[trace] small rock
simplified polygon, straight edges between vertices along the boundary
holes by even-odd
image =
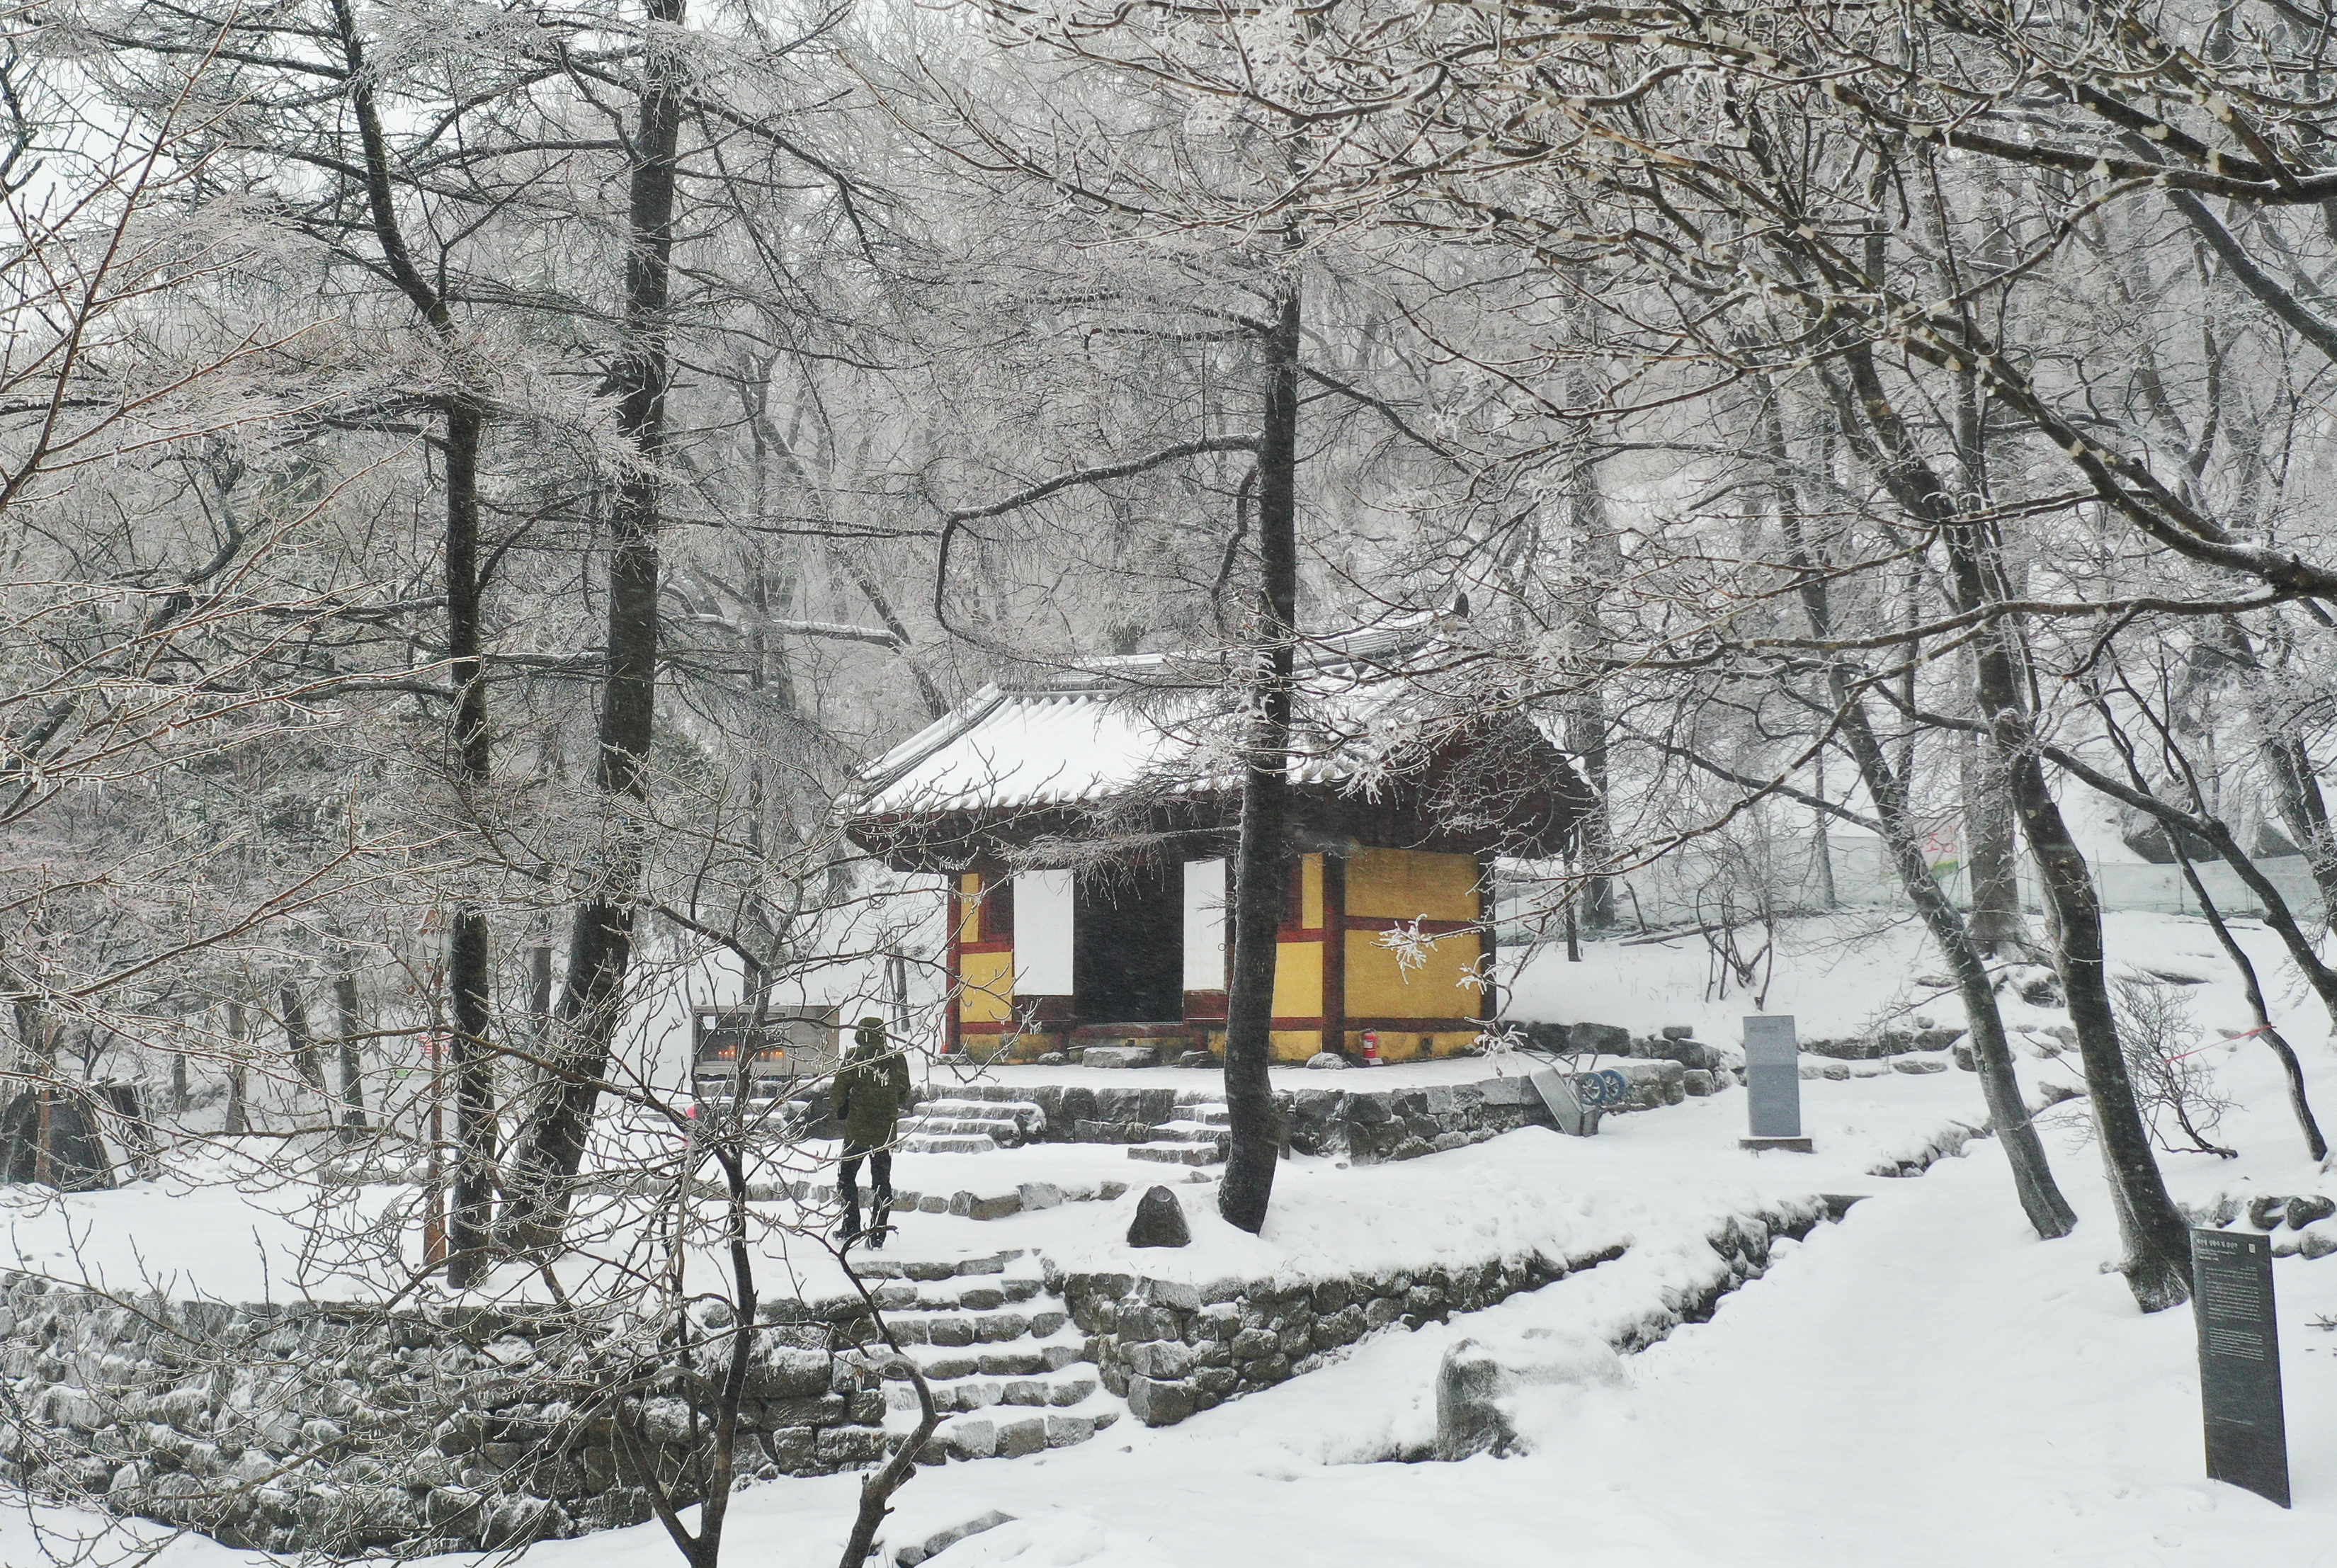
[[[1176,1064],[1178,1068],[1192,1069],[1207,1069],[1215,1065],[1215,1059],[1206,1050],[1187,1051],[1178,1056]]]
[[[1448,1348],[1438,1369],[1436,1389],[1437,1428],[1436,1455],[1440,1460],[1458,1460],[1489,1450],[1500,1455],[1507,1449],[1515,1436],[1499,1402],[1505,1381],[1501,1365],[1486,1348],[1473,1339],[1462,1338]]]
[[[2268,1194],[2257,1197],[2249,1202],[2246,1212],[2249,1224],[2256,1230],[2269,1231],[2276,1228],[2282,1217],[2287,1200],[2280,1196]]]
[[[1690,1069],[1684,1073],[1683,1085],[1687,1094],[1693,1097],[1707,1097],[1715,1092],[1715,1079],[1710,1072],[1699,1069]]]
[[[1132,1248],[1177,1248],[1188,1245],[1192,1239],[1181,1206],[1168,1187],[1155,1184],[1140,1200],[1126,1239]]]
[[[1676,1041],[1693,1039],[1694,1034],[1693,1026],[1682,1024],[1668,1024],[1661,1027],[1660,1034],[1663,1039]]]
[[[1951,1048],[1951,1056],[1955,1065],[1960,1071],[1978,1072],[1975,1050],[1968,1034],[1959,1038]]]
[[[2317,1259],[2337,1252],[2337,1237],[2324,1231],[2312,1230],[2303,1235],[2298,1247],[2298,1255],[2308,1259]]]
[[[1042,1054],[1036,1058],[1037,1064],[1051,1066],[1070,1065],[1070,1057],[1062,1051],[1051,1051]]]
[[[2300,1230],[2313,1222],[2337,1214],[2337,1201],[2317,1194],[2292,1197],[2285,1207],[2285,1218],[2289,1228]]]
[[[1937,1073],[1947,1070],[1948,1063],[1936,1057],[1908,1056],[1893,1059],[1892,1069],[1900,1073],[1917,1074]]]
[[[1310,1057],[1305,1063],[1307,1068],[1315,1070],[1344,1070],[1351,1065],[1343,1054],[1328,1051],[1321,1051]]]

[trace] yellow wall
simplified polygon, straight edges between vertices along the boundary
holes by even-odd
[[[1367,848],[1354,853],[1347,862],[1347,912],[1350,916],[1405,919],[1473,920],[1479,916],[1476,885],[1480,869],[1471,856]]]
[[[1323,970],[1321,944],[1311,942],[1278,944],[1272,1015],[1278,1018],[1319,1017],[1323,1010]]]
[[[1311,854],[1302,857],[1301,871],[1300,925],[1305,929],[1321,929],[1325,921],[1325,862],[1322,854]]]
[[[1011,951],[966,953],[961,956],[963,987],[961,996],[961,1018],[967,1023],[1004,1023],[1012,1016],[1012,955]]]
[[[1321,1051],[1323,1035],[1320,1030],[1278,1031],[1270,1034],[1270,1052],[1274,1060],[1288,1063],[1304,1063]]]
[[[1481,938],[1475,933],[1452,934],[1434,939],[1424,964],[1406,971],[1400,966],[1396,952],[1382,945],[1380,932],[1355,931],[1345,934],[1345,1015],[1351,1018],[1469,1017],[1481,1010],[1482,992],[1456,984],[1473,966],[1481,953]]]
[[[958,938],[963,944],[980,940],[980,911],[981,877],[974,873],[963,873],[959,877],[961,920]]]

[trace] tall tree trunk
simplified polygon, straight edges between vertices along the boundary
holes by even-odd
[[[2098,902],[2086,862],[2058,808],[2043,770],[2009,624],[1999,619],[1975,643],[1978,701],[2053,919],[2057,960],[2088,1083],[2088,1097],[2118,1213],[2127,1256],[2121,1267],[2138,1305],[2149,1312],[2177,1305],[2189,1298],[2191,1261],[2187,1224],[2166,1191],[2120,1048],[2107,980]],[[1870,351],[1859,348],[1842,357],[1851,382],[1838,410],[1843,435],[1862,446],[1897,505],[1938,534],[1947,546],[1957,610],[1965,612],[2003,599],[1985,525],[1967,520],[1914,445],[1881,380]]]
[[[1600,603],[1620,573],[1619,542],[1609,523],[1593,433],[1584,425],[1572,444],[1573,466],[1567,493],[1567,519],[1571,545],[1568,614],[1579,659],[1579,687],[1565,699],[1562,721],[1566,747],[1574,756],[1589,792],[1589,803],[1578,827],[1579,857],[1586,871],[1577,901],[1581,922],[1600,932],[1616,924],[1614,881],[1607,873],[1613,858],[1613,828],[1609,801],[1609,726],[1604,702],[1605,684],[1598,664],[1610,641],[1600,616]],[[1586,368],[1579,368],[1570,381],[1569,397],[1578,407],[1587,407],[1598,396]]]
[[[321,1096],[328,1097],[325,1074],[303,1000],[296,987],[288,982],[280,987],[279,1000],[288,1055],[305,1082]]]
[[[1285,848],[1297,570],[1296,527],[1301,300],[1296,275],[1286,280],[1274,328],[1264,340],[1265,399],[1258,458],[1258,538],[1262,566],[1259,612],[1260,682],[1244,777],[1234,905],[1234,950],[1229,980],[1225,1075],[1230,1135],[1227,1167],[1219,1189],[1219,1212],[1229,1223],[1254,1233],[1263,1228],[1282,1140],[1270,1083],[1272,1004],[1287,873]]]
[[[609,806],[608,844],[598,885],[577,911],[572,929],[554,1064],[514,1151],[507,1232],[514,1246],[543,1247],[556,1241],[564,1222],[570,1184],[580,1169],[608,1058],[624,1014],[625,985],[634,943],[635,899],[643,866],[641,807],[646,803],[659,642],[658,596],[660,475],[667,434],[666,401],[671,371],[669,316],[677,157],[686,77],[683,56],[662,33],[681,27],[686,0],[650,0],[642,87],[629,192],[623,344],[610,379],[620,390],[618,425],[640,459],[620,485],[612,509],[607,634],[595,783]]]
[[[227,1031],[230,1043],[228,1073],[228,1093],[222,1132],[232,1137],[250,1131],[247,1099],[249,1029],[244,1004],[237,1000],[227,1003]]]
[[[2167,1193],[2137,1101],[2119,1040],[2107,983],[2098,898],[2086,861],[2052,796],[2041,762],[2012,643],[2014,627],[2000,619],[1977,642],[1978,695],[1999,764],[2004,768],[2022,830],[2038,867],[2042,892],[2055,916],[2058,965],[2084,1069],[2097,1134],[2118,1202],[2127,1255],[2122,1269],[2138,1304],[2147,1312],[2170,1308],[2189,1299],[2192,1260],[2187,1223]],[[1961,611],[2000,598],[1990,548],[1980,525],[1957,519],[1942,526]]]
[[[2007,778],[1991,748],[1975,739],[1965,742],[1961,771],[1962,799],[1970,896],[1969,924],[1974,944],[1987,956],[2027,958],[2030,951],[2019,906],[2017,831]]]
[[[1848,665],[1837,659],[1827,665],[1828,682],[1844,742],[1877,808],[1886,850],[1911,900],[1955,976],[1986,1105],[2011,1171],[2018,1201],[2040,1239],[2057,1239],[2075,1229],[2076,1218],[2057,1183],[2019,1082],[1999,1004],[1980,948],[1931,869],[1904,787],[1871,725]],[[1833,634],[1827,575],[1818,570],[1803,531],[1798,500],[1785,476],[1786,448],[1772,401],[1768,434],[1777,467],[1780,512],[1792,563],[1800,578],[1799,593],[1814,637],[1823,642]]]
[[[341,1118],[344,1142],[354,1143],[367,1125],[363,1100],[361,1037],[364,1032],[357,975],[346,964],[333,982],[337,1020],[342,1110]]]
[[[475,821],[487,808],[492,760],[487,685],[483,658],[478,474],[486,421],[485,410],[468,387],[458,387],[444,404],[445,475],[444,572],[447,603],[448,672],[455,691],[450,771],[456,796]],[[486,915],[466,900],[451,911],[447,965],[451,1054],[456,1101],[456,1162],[449,1236],[449,1282],[461,1289],[472,1282],[486,1259],[497,1137],[488,1009],[490,950]],[[359,137],[369,221],[390,277],[451,356],[461,345],[463,331],[446,299],[414,259],[396,208],[392,162],[370,83],[371,73],[349,0],[332,0],[347,69],[346,84]]]

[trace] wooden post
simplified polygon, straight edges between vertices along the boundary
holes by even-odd
[[[1323,1029],[1321,1050],[1345,1053],[1345,1047],[1346,861],[1344,857],[1327,853],[1323,856],[1323,995],[1322,998]]]

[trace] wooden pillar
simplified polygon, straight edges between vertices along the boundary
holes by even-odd
[[[1494,866],[1490,857],[1476,857],[1478,914],[1481,933],[1480,940],[1481,971],[1487,982],[1481,992],[1477,1016],[1489,1025],[1499,1016],[1498,985],[1493,983],[1497,958],[1497,892],[1493,879]]]
[[[966,906],[961,891],[963,873],[950,873],[947,893],[947,928],[943,1031],[944,1054],[954,1054],[963,1051],[961,1025],[962,989],[963,983],[962,944]]]
[[[1321,1050],[1345,1051],[1346,861],[1343,856],[1325,853],[1323,858],[1323,1034]]]

